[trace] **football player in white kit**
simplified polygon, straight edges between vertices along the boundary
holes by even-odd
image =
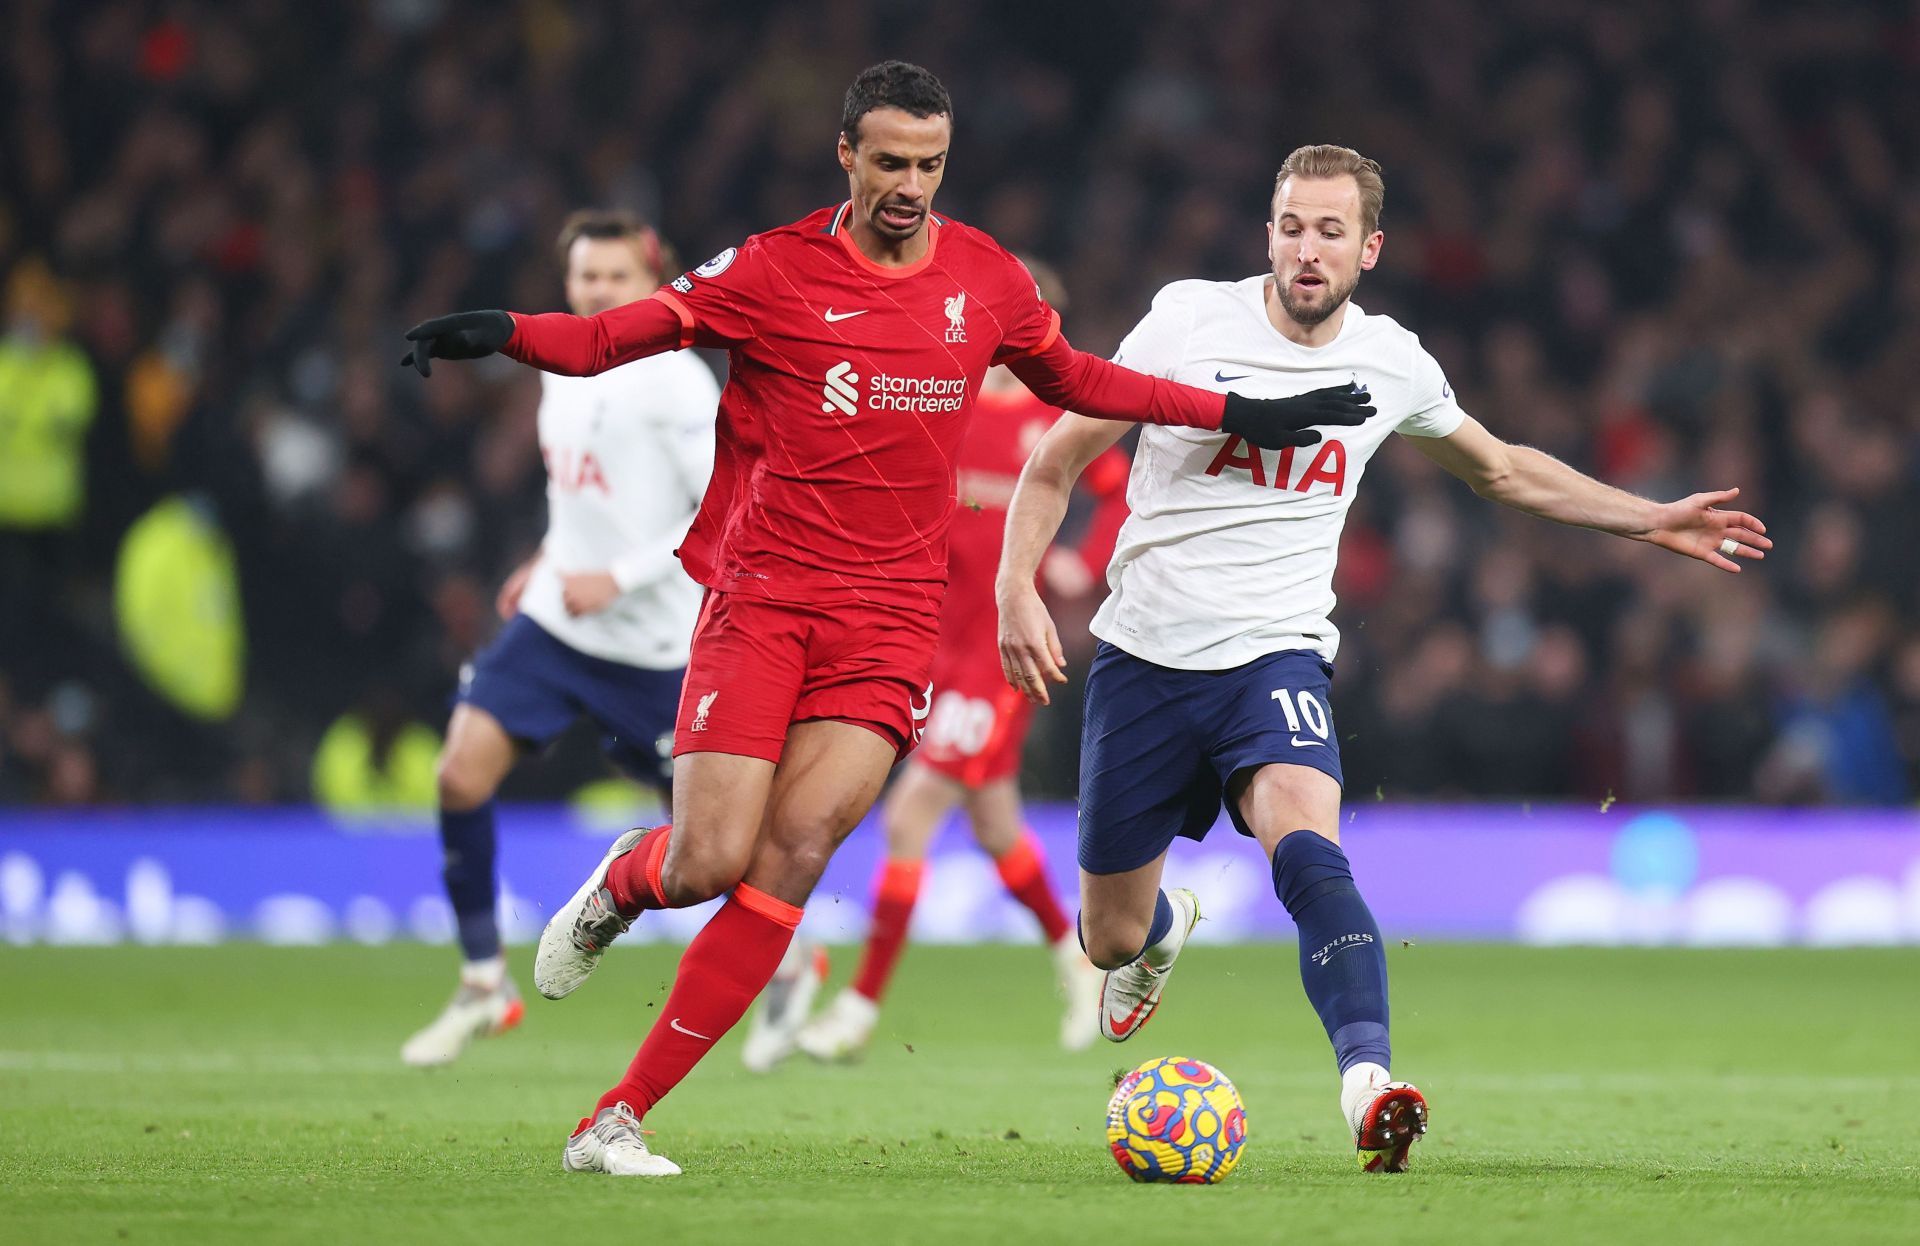
[[[1341,384],[1368,390],[1378,414],[1359,427],[1329,429],[1298,448],[1270,452],[1217,432],[1154,426],[1143,429],[1128,487],[1130,511],[1108,573],[1112,593],[1091,625],[1101,643],[1088,675],[1080,784],[1081,937],[1093,962],[1108,971],[1099,1020],[1105,1038],[1126,1041],[1153,1015],[1175,959],[1200,915],[1193,893],[1159,887],[1166,854],[1175,836],[1204,837],[1224,803],[1232,823],[1270,857],[1276,893],[1298,926],[1302,983],[1331,1040],[1341,1077],[1341,1107],[1365,1171],[1403,1171],[1428,1114],[1419,1090],[1391,1079],[1385,948],[1339,845],[1340,756],[1327,693],[1338,643],[1332,583],[1340,530],[1370,456],[1395,432],[1482,496],[1547,519],[1642,540],[1734,573],[1772,546],[1759,519],[1722,507],[1738,494],[1732,488],[1661,504],[1609,487],[1534,449],[1505,443],[1461,410],[1440,368],[1404,327],[1349,302],[1362,272],[1379,262],[1384,189],[1377,164],[1342,146],[1306,146],[1290,155],[1277,176],[1268,228],[1270,272],[1235,282],[1177,281],[1162,290],[1115,360],[1152,375],[1270,398]],[[1127,429],[1067,414],[1034,449],[1011,505],[997,586],[1004,672],[1010,684],[1040,703],[1063,677],[1059,639],[1032,582],[1079,472]]]
[[[719,387],[709,367],[692,353],[665,353],[590,378],[543,374],[537,430],[548,479],[549,528],[538,552],[507,579],[496,602],[506,626],[464,670],[437,773],[446,888],[454,910],[464,960],[455,996],[437,1018],[407,1040],[401,1052],[408,1065],[451,1062],[476,1037],[502,1033],[519,1023],[524,1005],[506,970],[497,924],[495,792],[518,759],[547,745],[583,714],[601,728],[606,754],[635,778],[668,791],[668,752],[701,591],[673,555],[693,520],[711,475]],[[568,306],[587,316],[649,296],[670,269],[657,233],[627,213],[590,211],[570,216],[559,240]]]

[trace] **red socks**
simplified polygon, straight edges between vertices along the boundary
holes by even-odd
[[[744,1015],[778,968],[803,910],[743,883],[692,941],[680,961],[673,986],[655,1022],[622,1080],[603,1095],[579,1128],[584,1129],[601,1110],[623,1101],[642,1117],[670,1091]]]
[[[862,960],[852,986],[859,994],[877,1003],[881,1000],[895,965],[905,945],[912,915],[922,883],[926,863],[920,860],[890,859],[884,862],[877,881],[873,917]]]
[[[605,1108],[622,1101],[643,1117],[738,1023],[777,970],[802,915],[802,909],[743,883],[687,947],[662,1010],[621,1081],[602,1096],[580,1129]],[[923,861],[888,860],[878,878],[872,927],[853,988],[877,1003],[904,946],[926,866]],[[654,828],[610,867],[607,882],[617,907],[625,914],[668,907],[659,879],[671,827]],[[1051,944],[1071,928],[1048,883],[1039,843],[1029,830],[995,865],[1008,890],[1037,916]]]
[[[661,883],[661,874],[671,829],[671,823],[650,830],[631,850],[614,860],[609,867],[606,882],[618,911],[629,919],[644,910],[675,907],[667,902]]]
[[[877,881],[872,922],[861,964],[851,987],[876,1004],[881,1001],[896,963],[903,950],[925,871],[925,861],[890,859],[884,862]],[[995,862],[997,871],[1011,894],[1033,913],[1040,922],[1048,944],[1059,942],[1072,928],[1047,879],[1043,853],[1037,837],[1028,829],[1010,850]]]
[[[1049,944],[1057,943],[1072,927],[1059,904],[1047,879],[1043,853],[1037,838],[1029,828],[1008,852],[996,860],[996,869],[1010,893],[1032,912],[1039,921]]]

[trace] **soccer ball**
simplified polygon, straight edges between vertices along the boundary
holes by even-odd
[[[1201,1061],[1183,1057],[1162,1057],[1145,1063],[1120,1080],[1107,1108],[1107,1134],[1110,1150],[1122,1170],[1136,1182],[1218,1183],[1234,1170],[1247,1137],[1244,1108],[1238,1090],[1220,1071]]]

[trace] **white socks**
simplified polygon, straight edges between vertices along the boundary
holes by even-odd
[[[1356,1114],[1371,1096],[1373,1089],[1392,1080],[1387,1069],[1376,1063],[1363,1061],[1350,1066],[1342,1076],[1341,1101],[1342,1112],[1351,1128],[1357,1130]]]
[[[499,990],[505,982],[506,966],[504,954],[483,960],[463,962],[460,978],[463,985],[490,992]]]

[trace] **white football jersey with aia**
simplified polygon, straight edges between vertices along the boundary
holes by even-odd
[[[579,652],[641,668],[669,670],[685,666],[703,591],[683,570],[673,552],[688,532],[712,473],[719,387],[710,368],[690,351],[643,358],[594,377],[542,376],[543,391],[538,416],[539,440],[548,478],[549,525],[539,560],[522,597],[521,609],[545,630]],[[562,603],[562,572],[610,571],[623,592],[603,611],[573,617]]]
[[[1331,619],[1335,562],[1343,524],[1368,460],[1392,433],[1438,438],[1454,432],[1465,419],[1437,363],[1401,325],[1349,303],[1338,337],[1323,347],[1306,348],[1284,338],[1267,319],[1264,275],[1235,282],[1179,281],[1165,287],[1114,357],[1125,366],[1190,385],[1257,398],[1285,397],[1332,385],[1358,384],[1369,390],[1378,413],[1361,426],[1325,428],[1321,444],[1297,449],[1265,450],[1223,433],[1184,427],[1144,425],[1128,485],[1129,510],[1107,577],[1112,591],[1091,625],[1094,634],[1128,653],[1163,666],[1192,670],[1225,670],[1277,651],[1307,648],[1332,661],[1340,636]]]

